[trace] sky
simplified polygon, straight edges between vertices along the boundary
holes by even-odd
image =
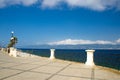
[[[115,44],[120,44],[120,0],[0,0],[0,44],[1,46],[5,46],[8,44],[11,37],[11,31],[14,31],[14,36],[18,37],[18,41],[17,46],[36,45],[46,44],[53,45],[67,45],[88,44],[112,44],[117,45]]]

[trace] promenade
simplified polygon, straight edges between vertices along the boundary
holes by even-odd
[[[55,59],[56,60],[50,60],[49,58],[39,57],[19,57],[15,58],[8,55],[9,54],[3,54],[1,51],[0,54],[0,80],[120,80],[120,72],[118,71],[103,67],[97,66],[91,67],[81,63],[67,61]]]

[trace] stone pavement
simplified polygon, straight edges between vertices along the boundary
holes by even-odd
[[[115,70],[110,69],[103,67],[97,66],[91,67],[81,63],[72,62],[68,61],[58,60],[57,59],[52,61],[48,58],[40,57],[29,57],[25,58],[21,57],[16,58],[8,56],[8,54],[3,54],[1,51],[0,54],[0,80],[120,80],[120,72]]]

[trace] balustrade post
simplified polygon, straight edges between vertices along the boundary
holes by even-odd
[[[55,52],[54,54],[55,50],[56,49],[50,49],[51,52],[50,59],[55,59]]]
[[[95,50],[86,50],[87,54],[87,59],[85,64],[87,65],[94,66],[95,64],[94,65],[94,61],[93,58],[94,60],[93,52],[94,54]]]

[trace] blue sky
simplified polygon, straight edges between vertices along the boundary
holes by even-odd
[[[81,44],[120,44],[120,1],[118,0],[67,0],[9,0],[4,0],[0,1],[0,43],[1,45],[5,45],[9,43],[9,40],[11,36],[11,31],[14,31],[14,36],[18,37],[18,42],[17,46],[33,45],[46,44],[54,45],[69,44],[74,44],[72,45]]]

